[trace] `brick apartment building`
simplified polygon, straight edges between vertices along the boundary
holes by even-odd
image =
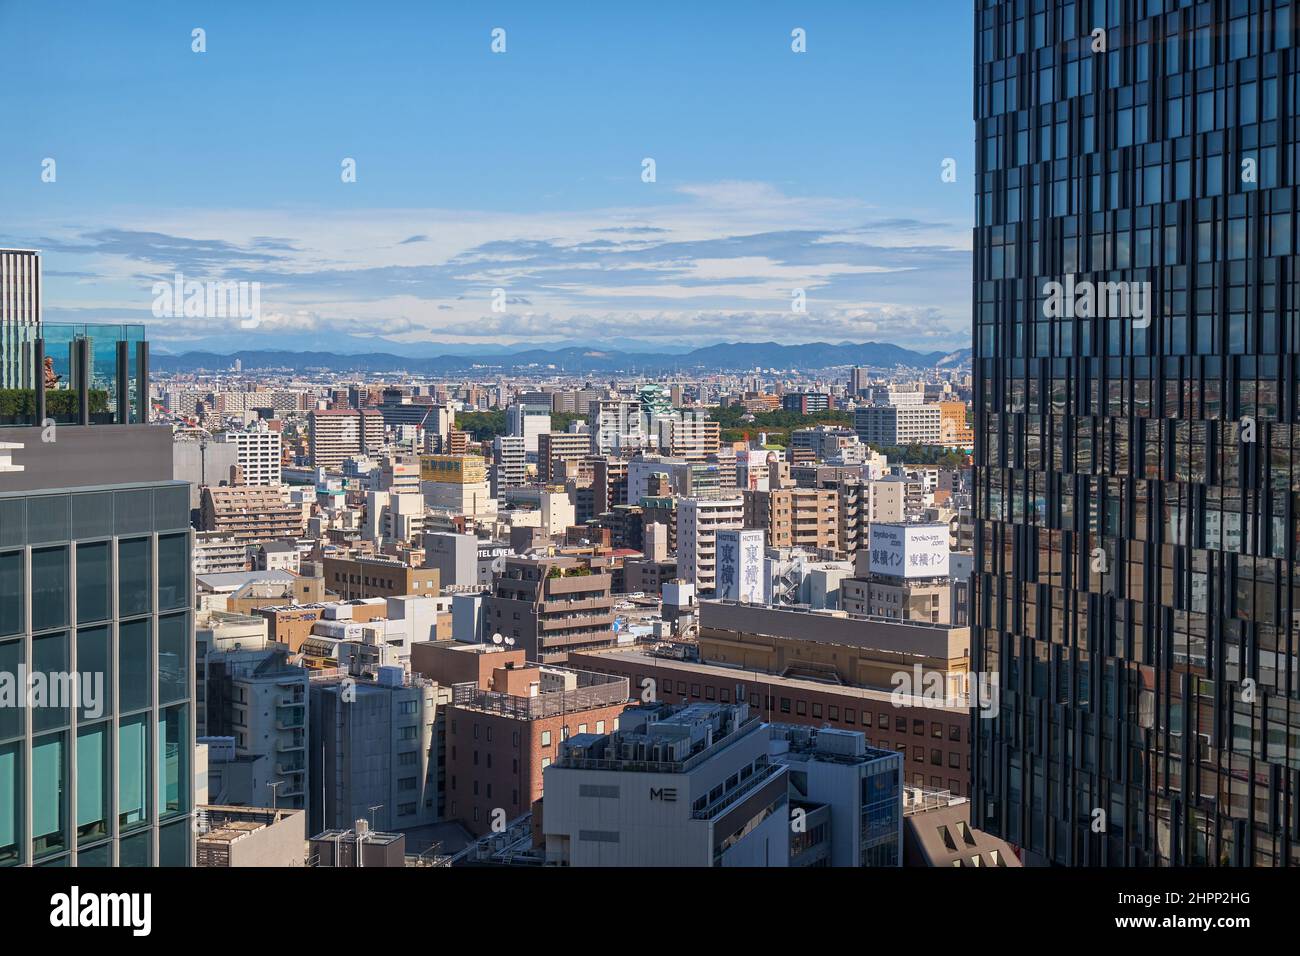
[[[446,817],[458,820],[476,836],[491,832],[494,822],[507,823],[532,810],[543,794],[543,771],[558,755],[560,742],[578,733],[611,733],[618,728],[618,716],[628,704],[629,684],[622,677],[528,663],[522,650],[439,641],[413,647],[412,668],[423,676],[452,687],[452,702],[447,709],[445,751]]]

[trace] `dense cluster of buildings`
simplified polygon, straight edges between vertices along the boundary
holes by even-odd
[[[960,802],[971,792],[966,677],[969,666],[970,480],[961,466],[897,463],[842,422],[891,399],[876,377],[856,368],[847,382],[784,382],[774,375],[718,376],[708,383],[337,383],[235,369],[207,376],[150,374],[148,343],[135,327],[58,328],[28,321],[40,257],[19,252],[0,254],[21,309],[12,316],[12,381],[29,389],[52,352],[58,443],[41,442],[39,416],[6,423],[0,509],[0,670],[61,668],[112,683],[102,705],[66,706],[16,721],[0,708],[0,864],[437,865],[488,858],[528,865],[902,865],[907,801],[924,792]],[[909,386],[921,397],[962,405],[970,384],[960,373],[921,373]],[[763,406],[807,418],[776,439],[744,424]],[[896,686],[917,665],[941,675],[942,700]],[[724,435],[718,411],[731,405],[745,435]]]

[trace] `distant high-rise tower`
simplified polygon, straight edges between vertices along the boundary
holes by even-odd
[[[1300,863],[1300,721],[1295,670],[1300,626],[1299,451],[1300,303],[1295,290],[1296,173],[1293,93],[1300,70],[1295,6],[1266,0],[1227,3],[976,0],[976,216],[973,289],[976,446],[976,568],[972,618],[973,667],[995,687],[973,711],[973,823],[1025,849],[1028,859],[1075,866],[1279,865]]]
[[[41,265],[39,252],[30,250],[0,249],[0,388],[17,388],[32,387],[31,347],[39,335],[41,316]]]

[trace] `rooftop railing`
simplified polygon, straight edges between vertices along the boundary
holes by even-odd
[[[16,387],[0,389],[0,427],[37,427],[51,421],[61,424],[85,425],[147,423],[149,416],[148,372],[149,354],[144,325],[44,324],[28,340],[15,343],[10,351],[0,353],[5,380]]]
[[[473,681],[453,685],[453,704],[517,719],[537,719],[622,704],[628,700],[629,686],[628,678],[578,671],[580,686],[570,690],[541,691],[535,696],[524,696],[483,690]]]

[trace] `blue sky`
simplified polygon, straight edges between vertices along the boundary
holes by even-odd
[[[968,344],[972,145],[970,0],[657,3],[215,2],[80,2],[0,0],[0,83],[8,92],[0,141],[0,243],[44,250],[47,321],[145,321],[160,347],[432,348],[432,343],[681,346],[725,340],[878,340],[931,350]],[[180,271],[191,281],[260,281],[264,322],[250,333],[222,320],[154,319],[152,283]],[[794,288],[807,292],[807,315],[790,312]],[[207,53],[191,51],[191,30],[206,30]],[[356,160],[357,182],[341,182],[342,159]],[[957,182],[941,182],[941,162],[956,159]],[[505,29],[506,53],[491,52],[491,30]],[[806,30],[807,53],[790,50],[794,28]],[[508,293],[506,313],[490,309],[495,287]],[[656,182],[641,181],[645,157],[655,160]],[[55,160],[56,181],[41,181],[44,159]]]

